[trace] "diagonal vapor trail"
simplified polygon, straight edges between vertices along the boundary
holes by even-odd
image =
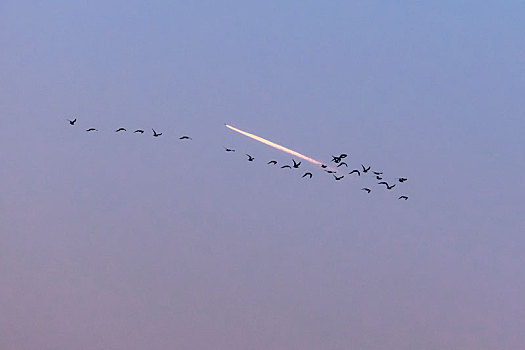
[[[316,165],[322,165],[323,163],[300,153],[292,150],[288,148],[250,133],[243,131],[227,124],[225,124],[226,127],[232,130],[254,139],[272,147],[290,154],[302,159],[310,162]]]

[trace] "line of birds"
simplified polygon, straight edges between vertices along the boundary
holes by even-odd
[[[397,184],[390,184],[385,181],[379,181],[384,179],[382,178],[383,172],[374,171],[372,172],[375,176],[378,185],[385,185],[387,190],[392,190]],[[337,164],[336,168],[339,168],[343,166],[348,167],[348,164],[342,159],[348,158],[347,154],[343,153],[338,156],[332,155],[332,159],[331,162]],[[337,176],[338,171],[329,167],[325,164],[321,164],[321,168],[327,173],[332,175],[337,182],[341,180],[346,176],[344,175]],[[347,174],[349,175],[356,174],[361,177],[361,173],[367,173],[371,170],[371,166],[365,167],[362,163],[361,165],[362,170],[354,169]],[[292,159],[293,165],[286,164],[279,167],[282,169],[295,169],[299,168],[302,162]],[[158,137],[163,135],[163,132],[159,133],[152,128],[153,137]],[[310,172],[305,172],[302,176],[302,178],[307,177],[312,178],[313,174]],[[68,119],[70,125],[74,127],[77,122],[77,118],[71,120]],[[115,130],[116,133],[123,132],[127,132],[126,128],[121,127]],[[192,140],[192,138],[186,135],[179,137],[180,140]],[[245,154],[248,158],[248,162],[252,162],[256,159],[249,154]],[[266,165],[276,165],[278,164],[276,160],[270,160]],[[225,152],[235,152],[236,150],[232,148],[224,147]],[[96,132],[99,130],[95,128],[88,128],[85,132]],[[132,132],[142,134],[146,131],[142,129],[137,129]],[[399,183],[404,183],[408,179],[403,177],[398,178]],[[360,190],[370,193],[372,191],[369,187],[365,187]],[[398,199],[408,200],[408,196],[402,194]]]

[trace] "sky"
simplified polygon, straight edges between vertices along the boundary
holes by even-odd
[[[0,349],[277,349],[516,349],[525,347],[525,220],[524,213],[525,131],[525,4],[520,1],[198,1],[2,1],[0,10]],[[265,164],[272,159],[291,165],[293,157],[225,128],[224,122],[329,164],[332,154],[348,153],[349,170],[364,164],[384,173],[388,182],[404,176],[409,180],[388,192],[369,176],[347,176],[340,182],[304,160],[300,169],[283,169]],[[146,129],[145,135],[113,132],[120,127]],[[312,179],[300,178],[304,171],[312,171]],[[150,128],[164,134],[153,139]],[[397,199],[402,193],[410,197],[406,202]],[[74,127],[66,119],[78,118]],[[248,163],[245,152],[256,158]],[[370,195],[359,189],[370,186]],[[101,131],[85,133],[92,126]],[[193,140],[178,140],[188,134]]]

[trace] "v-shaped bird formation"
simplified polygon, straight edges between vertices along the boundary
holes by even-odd
[[[321,174],[325,173],[333,176],[335,181],[340,181],[352,177],[348,176],[345,178],[345,175],[354,175],[361,178],[361,174],[368,174],[371,169],[370,165],[366,166],[360,163],[361,169],[354,169],[349,172],[343,172],[343,166],[348,169],[350,160],[342,161],[349,156],[345,152],[338,155],[332,155],[331,162],[336,164],[335,169],[326,164],[321,164],[321,169],[324,170]],[[377,187],[383,186],[388,191],[394,190],[397,184],[404,184],[408,179],[405,177],[396,178],[398,183],[394,180],[389,182],[383,181],[383,172],[374,170],[370,176],[371,178],[375,178]],[[300,168],[302,162],[292,159],[292,164],[285,164],[280,166],[281,169],[296,169]],[[308,171],[300,174],[302,174],[301,178],[306,178],[311,179],[314,175],[312,172]],[[153,137],[157,138],[163,135],[164,132],[159,132],[151,127]],[[90,127],[84,131],[88,133],[100,132],[98,128]],[[123,127],[118,127],[113,133],[124,133],[128,130]],[[70,126],[77,126],[77,118],[67,120]],[[183,135],[177,138],[180,140],[194,140],[189,135]],[[142,129],[136,129],[131,133],[140,135],[146,132]],[[255,162],[255,157],[246,153],[247,161],[251,162]],[[368,186],[360,189],[368,194],[374,191]],[[237,152],[232,148],[223,146],[225,152]],[[277,160],[271,160],[266,163],[268,165],[278,165]],[[398,197],[399,200],[408,200],[408,196],[403,194]]]

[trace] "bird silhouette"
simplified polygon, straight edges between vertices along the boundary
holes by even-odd
[[[140,129],[138,129],[133,132],[135,133],[139,133],[143,134],[144,132],[144,130]]]
[[[367,192],[368,193],[372,192],[371,191],[371,189],[367,188],[363,188],[360,190],[363,190]]]
[[[154,138],[155,137],[157,137],[162,135],[162,133],[158,133],[152,128]]]
[[[326,170],[324,171],[331,174],[335,173],[335,171],[330,170]]]
[[[291,166],[289,165],[283,165],[285,166],[281,166],[281,168],[290,168],[291,170]]]
[[[299,168],[299,167],[301,163],[301,161],[298,162],[298,163],[294,160],[292,158],[292,160],[294,164],[293,163],[293,168]]]
[[[76,117],[75,119],[71,120],[68,119],[70,125],[73,125],[71,126],[75,125],[75,124],[77,121]]]
[[[182,140],[187,139],[192,140],[192,138],[188,136],[182,136],[178,139]]]
[[[235,152],[235,150],[233,149],[228,148],[224,147],[225,151],[228,152]]]
[[[339,158],[341,158],[342,159],[347,157],[347,154],[343,154],[345,153],[341,154],[340,153]]]
[[[377,181],[378,180],[382,180],[383,178],[379,176],[376,176]]]
[[[98,131],[98,130],[94,128],[90,128],[85,131],[87,132]]]
[[[372,172],[376,175],[380,175],[384,173],[383,172]]]
[[[341,158],[337,156],[333,156],[332,154],[332,161],[336,163],[337,163],[341,162]]]
[[[338,181],[342,179],[343,177],[344,179],[344,175],[342,175],[339,177],[337,177],[334,173],[333,175],[336,181]]]
[[[312,173],[308,172],[307,172],[302,176],[304,179],[305,176],[309,176],[309,178],[312,178]]]
[[[248,156],[248,161],[250,161],[250,162],[254,160],[255,158],[251,156],[248,154],[245,155]]]
[[[370,166],[367,168],[361,164],[361,165],[363,169],[363,173],[367,173],[371,168]]]
[[[398,179],[400,183],[402,183],[408,180],[406,179],[408,178],[400,178]]]
[[[394,184],[390,186],[389,186],[387,182],[380,182],[377,184],[383,184],[387,186],[385,187],[389,190],[390,190],[396,186],[396,184]]]
[[[338,166],[337,164],[337,167],[341,167],[343,164],[345,167],[349,167],[348,166],[346,162],[340,162]]]
[[[120,128],[114,131],[117,132],[126,131],[126,129],[124,128]]]
[[[357,173],[359,177],[360,175],[360,174],[359,170],[355,169],[353,170],[348,174],[350,174]]]
[[[323,164],[320,166],[323,168],[327,168],[327,165]]]
[[[272,160],[267,163],[268,164],[277,164],[277,161],[273,160]]]
[[[401,199],[408,200],[408,196],[402,195],[404,196],[401,196],[397,199]]]

